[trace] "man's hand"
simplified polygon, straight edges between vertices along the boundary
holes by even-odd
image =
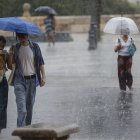
[[[14,63],[13,58],[13,56],[14,52],[12,47],[11,47],[8,52],[8,59],[7,63],[8,69],[11,69],[12,71],[12,64]]]
[[[8,52],[9,54],[13,54],[13,49],[11,47]]]
[[[41,65],[40,67],[40,71],[42,76],[41,81],[40,87],[41,85],[41,87],[45,85],[46,81],[46,76],[45,72],[44,65]]]
[[[41,86],[40,84],[41,87],[45,85],[46,81],[46,77],[42,77],[41,82]]]

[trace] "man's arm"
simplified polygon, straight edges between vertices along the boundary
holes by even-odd
[[[12,71],[13,58],[13,53],[14,55],[13,50],[12,46],[9,50],[8,55],[7,65],[8,69],[11,69]]]

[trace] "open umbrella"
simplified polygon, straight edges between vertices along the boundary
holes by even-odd
[[[26,21],[16,17],[8,17],[4,18],[0,18],[0,30],[9,31],[19,33],[24,33],[32,35],[40,35],[41,33],[41,31],[38,26],[33,23]]]
[[[55,10],[52,8],[48,6],[41,6],[37,8],[36,7],[35,12],[38,13],[46,15],[51,15],[49,14],[56,15],[57,14]]]
[[[110,19],[106,24],[104,30],[105,33],[115,34],[117,35],[121,35],[128,34],[126,35],[133,34],[139,34],[139,32],[138,28],[136,24],[132,19],[124,17],[117,17]]]

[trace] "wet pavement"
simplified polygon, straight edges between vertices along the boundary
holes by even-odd
[[[100,41],[96,50],[89,51],[88,48],[87,34],[73,34],[72,36],[74,40],[73,42],[59,42],[53,47],[49,47],[47,43],[39,43],[46,63],[47,82],[46,86],[42,88],[38,87],[35,105],[34,108],[33,123],[45,122],[60,123],[77,123],[80,127],[80,132],[72,135],[72,139],[87,140],[139,140],[140,138],[140,106],[140,90],[139,86],[140,82],[140,50],[138,44],[140,44],[139,36],[135,36],[135,40],[137,47],[137,51],[134,57],[133,62],[133,68],[132,70],[134,78],[134,85],[133,83],[134,90],[132,94],[128,93],[124,94],[120,94],[118,86],[117,71],[117,55],[113,51],[113,45],[114,41],[117,36],[103,35],[101,41]],[[1,136],[2,137],[10,136],[12,131],[16,128],[16,109],[15,98],[12,86],[9,89],[8,119],[8,128],[4,130]]]

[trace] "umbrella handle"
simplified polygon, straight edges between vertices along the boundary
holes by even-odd
[[[121,42],[119,38],[118,37],[118,42],[120,46],[121,44]]]
[[[115,47],[114,51],[117,52],[121,49],[122,49],[122,47],[120,39],[118,37],[118,42],[119,44]]]

